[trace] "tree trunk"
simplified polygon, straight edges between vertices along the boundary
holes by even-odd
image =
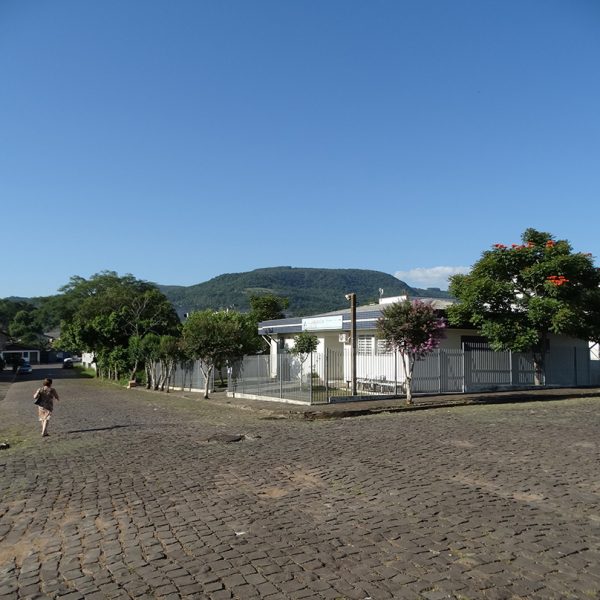
[[[135,379],[137,370],[138,370],[139,364],[139,360],[136,359],[130,375],[129,380],[132,381]]]
[[[534,353],[533,357],[534,363],[534,384],[537,386],[541,386],[545,385],[545,352],[541,352],[539,353]]]
[[[546,384],[546,375],[545,371],[546,363],[546,357],[547,337],[544,333],[541,337],[539,350],[533,352],[534,370],[534,384],[537,386],[542,386]]]
[[[175,367],[175,363],[173,360],[169,360],[165,365],[166,374],[161,389],[163,392],[166,384],[166,392],[169,393],[170,389],[170,384],[173,372]]]
[[[151,389],[154,391],[158,390],[158,382],[157,365],[156,361],[153,361],[152,365],[151,374],[152,384]]]
[[[204,367],[202,370],[205,377],[205,387],[204,398],[207,399],[209,398],[210,374],[211,375],[213,369],[213,365],[210,365],[206,371],[205,371]]]
[[[412,388],[412,375],[414,363],[414,358],[411,362],[411,356],[407,353],[401,353],[402,362],[405,376],[406,397],[406,401],[407,405],[413,405]]]
[[[146,361],[145,365],[146,381],[146,389],[151,389],[151,373],[149,364]]]

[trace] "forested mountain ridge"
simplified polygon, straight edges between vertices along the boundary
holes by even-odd
[[[250,298],[254,295],[271,294],[289,299],[288,316],[302,316],[318,314],[349,307],[345,295],[351,292],[356,293],[358,305],[377,302],[381,289],[386,297],[408,294],[413,297],[449,298],[448,292],[437,289],[424,289],[413,288],[390,274],[372,270],[271,267],[246,272],[223,274],[205,282],[190,286],[152,284],[164,294],[181,318],[185,314],[196,310],[229,308],[246,313],[250,308]],[[57,294],[52,296],[27,298],[14,296],[0,300],[0,331],[13,331],[13,337],[23,339],[23,327],[35,337],[58,326],[65,317],[65,294]],[[107,271],[96,275],[92,279],[106,277],[118,280],[117,273]],[[77,305],[77,299],[73,299],[72,303],[71,309]]]
[[[338,269],[296,268],[284,266],[258,269],[249,272],[222,274],[206,282],[190,286],[163,285],[157,284],[159,288],[173,304],[179,314],[194,310],[228,308],[246,312],[249,308],[249,297],[269,293],[288,298],[290,302],[288,313],[292,316],[301,316],[322,313],[339,309],[349,306],[344,294],[356,292],[358,304],[364,304],[377,301],[380,289],[384,290],[384,296],[407,294],[414,296],[435,296],[448,297],[448,293],[437,290],[423,290],[412,288],[392,275],[378,271],[357,269]]]

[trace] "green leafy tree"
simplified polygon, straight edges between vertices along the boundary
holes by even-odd
[[[167,393],[169,389],[169,383],[176,365],[184,359],[181,349],[181,339],[177,337],[168,335],[160,336],[151,333],[141,338],[135,335],[130,340],[129,349],[131,361],[144,366],[147,389],[159,390],[164,391],[166,386]]]
[[[62,319],[64,299],[62,295],[52,295],[54,296],[43,297],[39,298],[36,310],[36,317],[43,329],[43,331],[48,331],[59,327]]]
[[[42,329],[36,318],[35,309],[29,306],[29,309],[21,310],[16,313],[10,322],[8,330],[11,337],[21,343],[37,346],[43,345],[41,340],[42,334]]]
[[[0,299],[0,329],[8,333],[9,326],[12,321],[18,312],[24,311],[28,313],[34,310],[34,306],[28,302],[18,300]]]
[[[303,363],[309,354],[317,350],[318,344],[318,339],[316,335],[304,331],[294,337],[294,345],[291,349],[290,352],[303,358]]]
[[[199,361],[205,380],[205,388],[204,397],[209,398],[210,377],[214,369],[231,363],[243,357],[253,346],[256,336],[256,332],[251,320],[236,311],[213,311],[209,309],[192,313],[183,326],[183,348],[188,356]]]
[[[113,271],[98,273],[88,280],[74,276],[68,285],[61,289],[64,299],[63,320],[59,344],[64,350],[79,351],[84,350],[92,352],[96,355],[99,374],[117,378],[127,370],[137,368],[130,346],[130,338],[135,337],[141,339],[150,334],[161,335],[178,335],[179,320],[173,307],[163,294],[152,284],[139,280],[130,275],[120,277]]]
[[[250,298],[251,314],[257,323],[268,320],[273,320],[285,318],[285,311],[289,306],[289,299],[271,294],[264,295],[252,295]]]
[[[289,305],[288,299],[272,294],[265,294],[263,295],[251,295],[250,300],[251,309],[246,318],[250,320],[249,325],[254,331],[253,335],[254,341],[248,353],[261,353],[267,351],[269,347],[267,340],[258,335],[258,324],[263,321],[285,318],[285,311]]]
[[[158,366],[160,358],[160,336],[153,333],[150,333],[140,339],[141,353],[143,357],[143,361],[146,377],[146,388],[155,390],[158,389]]]
[[[145,355],[145,349],[143,343],[144,338],[134,335],[129,338],[128,343],[129,362],[131,365],[130,381],[136,380],[137,373],[141,365],[145,365],[146,356]]]
[[[291,353],[297,356],[300,360],[300,384],[302,390],[304,364],[307,359],[318,347],[318,339],[316,335],[303,331],[294,337],[294,345],[290,350]]]
[[[487,338],[492,349],[532,353],[535,367],[535,384],[545,383],[546,357],[550,333],[561,334],[582,339],[591,339],[599,329],[598,320],[600,301],[600,272],[595,268],[590,254],[575,253],[567,240],[555,240],[551,234],[529,228],[522,234],[522,244],[494,244],[493,248],[484,252],[469,274],[451,277],[450,293],[460,301],[448,309],[449,321],[454,325],[475,327]]]
[[[182,339],[174,336],[164,335],[160,337],[159,348],[159,358],[161,366],[161,375],[158,382],[158,386],[160,390],[169,392],[171,378],[175,369],[176,365],[184,360],[184,355],[182,351]]]
[[[446,326],[444,319],[439,317],[430,303],[417,300],[413,301],[406,300],[388,305],[382,310],[382,314],[377,323],[377,336],[385,341],[389,349],[397,350],[401,357],[405,376],[406,396],[407,404],[412,404],[412,381],[415,362],[423,358],[435,350],[444,336],[444,330]]]

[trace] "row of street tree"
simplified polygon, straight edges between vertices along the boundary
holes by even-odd
[[[208,397],[208,386],[212,372],[248,354],[260,352],[265,342],[257,335],[257,324],[259,320],[282,317],[288,300],[271,295],[251,298],[252,311],[244,314],[231,310],[205,310],[192,313],[182,324],[171,303],[153,284],[136,279],[131,275],[121,276],[109,271],[97,274],[88,279],[73,277],[69,283],[61,289],[61,335],[57,345],[64,350],[75,352],[86,351],[94,354],[98,376],[115,379],[142,377],[150,389],[165,389],[176,364],[200,359],[206,382],[205,396]]]

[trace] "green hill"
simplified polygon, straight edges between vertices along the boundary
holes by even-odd
[[[249,296],[270,293],[290,299],[289,316],[301,316],[332,311],[349,306],[344,294],[355,291],[359,305],[377,301],[380,289],[384,290],[384,296],[407,294],[415,296],[448,295],[444,292],[419,290],[412,288],[392,275],[377,271],[354,269],[333,269],[273,267],[254,270],[249,272],[220,275],[206,282],[187,287],[162,285],[158,286],[174,305],[180,314],[194,310],[225,308],[229,307],[242,311],[249,310]]]

